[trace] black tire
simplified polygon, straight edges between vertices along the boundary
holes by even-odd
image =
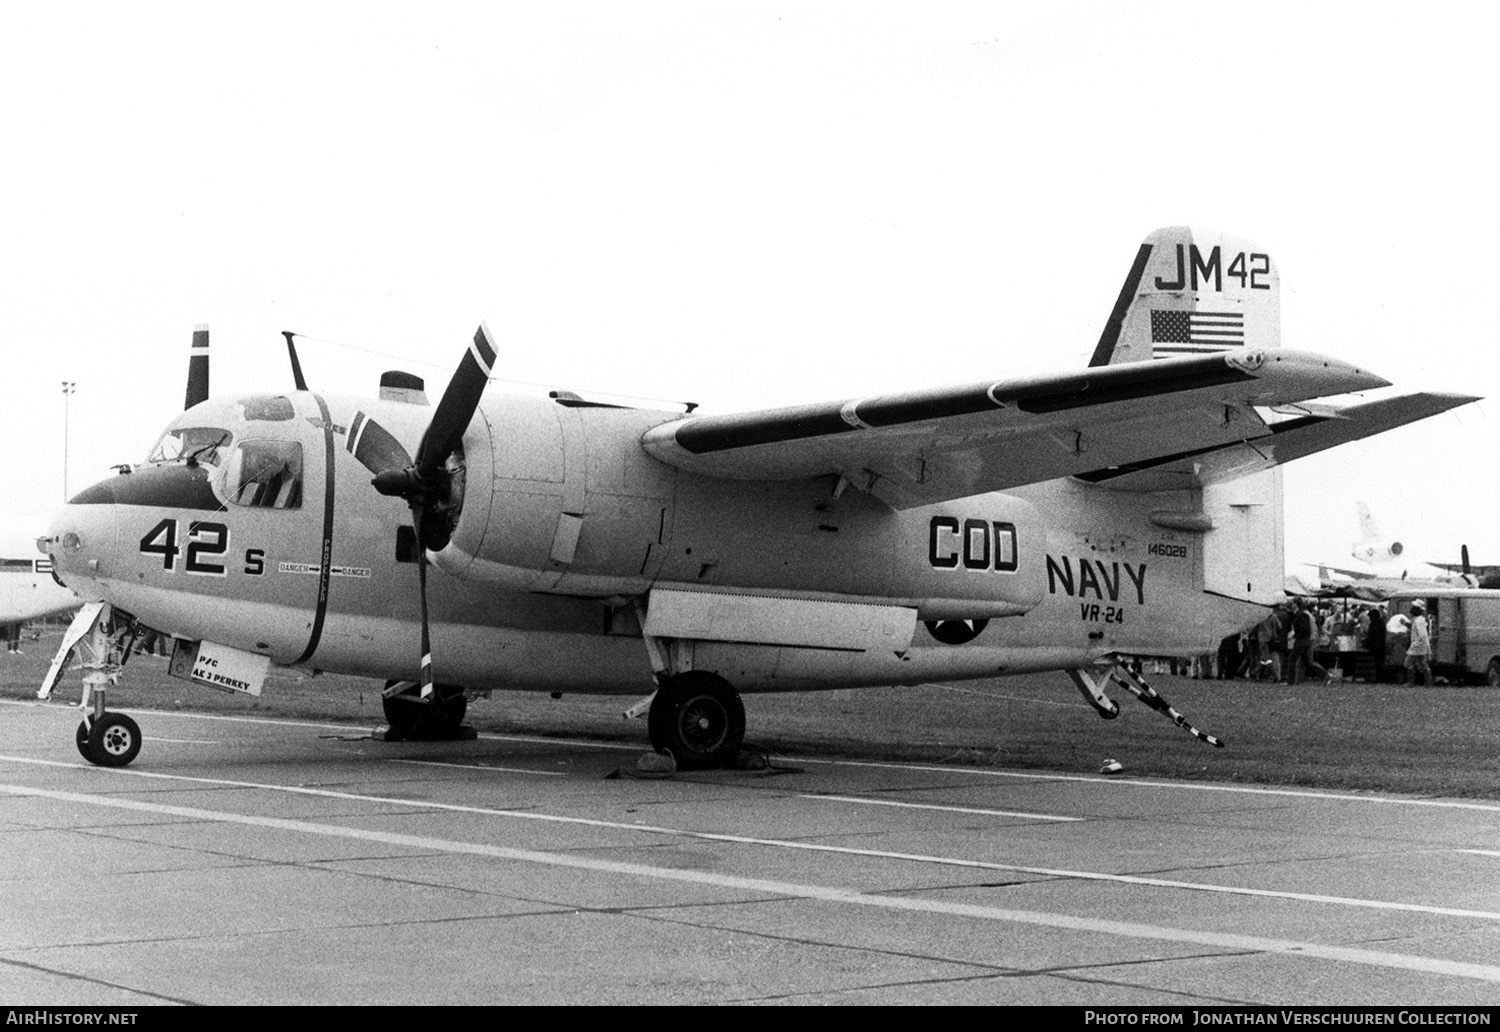
[[[75,738],[78,751],[83,758],[92,762],[89,743],[90,727],[88,721],[81,721],[77,728]]]
[[[721,768],[734,760],[744,739],[745,715],[742,701],[732,685],[717,675],[700,671],[690,671],[669,679],[659,688],[649,713],[648,726],[651,744],[658,752],[669,751],[680,770]]]
[[[1486,672],[1485,683],[1492,688],[1500,688],[1500,658],[1491,659]]]
[[[467,710],[467,699],[462,689],[446,685],[434,685],[434,699],[423,701],[420,697],[420,686],[414,685],[399,694],[382,698],[382,706],[387,722],[392,729],[407,739],[437,739],[451,737],[462,724]],[[388,682],[388,687],[397,682]]]
[[[122,713],[108,712],[94,721],[88,737],[88,751],[84,757],[96,765],[106,767],[124,767],[135,759],[141,747],[141,734],[138,726],[132,718]]]

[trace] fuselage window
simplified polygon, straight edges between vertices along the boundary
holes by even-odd
[[[230,501],[241,506],[283,509],[298,509],[301,503],[303,470],[301,445],[296,441],[243,441],[232,453],[227,470],[226,481]]]
[[[225,429],[210,427],[186,427],[169,429],[162,436],[146,461],[153,464],[181,461],[208,466],[217,466],[232,440],[232,434]]]
[[[282,396],[252,396],[239,400],[246,420],[262,420],[283,421],[293,419],[296,411],[289,398]]]

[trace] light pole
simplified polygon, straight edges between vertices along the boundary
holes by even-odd
[[[70,381],[62,381],[62,391],[65,401],[64,447],[63,466],[63,500],[65,504],[68,499],[68,435],[70,398],[76,389],[76,382]]]

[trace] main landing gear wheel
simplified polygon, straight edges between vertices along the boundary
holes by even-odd
[[[444,685],[434,685],[434,698],[425,701],[420,698],[420,686],[415,685],[403,692],[382,698],[383,711],[390,728],[408,740],[448,739],[455,736],[466,715],[467,699],[462,689]]]
[[[670,751],[680,769],[706,769],[726,766],[735,758],[744,737],[746,720],[742,701],[733,687],[721,677],[707,672],[691,671],[667,679],[659,688],[650,709],[648,720],[650,742],[656,751]]]
[[[1485,683],[1492,688],[1500,688],[1500,659],[1492,659],[1487,667]]]
[[[122,713],[108,712],[93,720],[91,727],[88,721],[81,722],[74,737],[80,753],[84,758],[95,765],[107,767],[124,767],[135,759],[141,747],[141,734],[137,723],[130,717]]]

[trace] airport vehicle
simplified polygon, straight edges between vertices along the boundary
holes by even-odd
[[[1424,604],[1432,642],[1431,668],[1434,675],[1455,683],[1484,683],[1500,689],[1500,590],[1477,588],[1424,588],[1394,592],[1389,599],[1391,613],[1409,616],[1412,602],[1421,600]]]
[[[732,763],[746,729],[741,693],[905,684],[1061,669],[1102,716],[1119,712],[1106,686],[1127,690],[1206,741],[1119,656],[1205,653],[1283,596],[1281,463],[1475,401],[1466,394],[1412,394],[1336,407],[1312,400],[1389,385],[1378,376],[1338,359],[1280,347],[1278,276],[1269,254],[1241,239],[1179,227],[1156,231],[1141,244],[1086,370],[724,415],[616,407],[560,390],[539,398],[485,392],[503,354],[482,324],[435,409],[416,377],[387,373],[378,399],[326,396],[304,384],[289,334],[295,390],[197,399],[170,423],[146,463],[78,493],[53,524],[50,547],[61,577],[90,601],[68,633],[87,655],[79,751],[96,764],[130,763],[141,741],[135,721],[104,706],[127,635],[144,625],[175,639],[174,672],[226,690],[256,692],[269,662],[382,678],[391,730],[408,736],[456,732],[471,696],[499,690],[641,694],[651,743],[686,768]],[[60,658],[40,691],[46,696],[60,678]]]

